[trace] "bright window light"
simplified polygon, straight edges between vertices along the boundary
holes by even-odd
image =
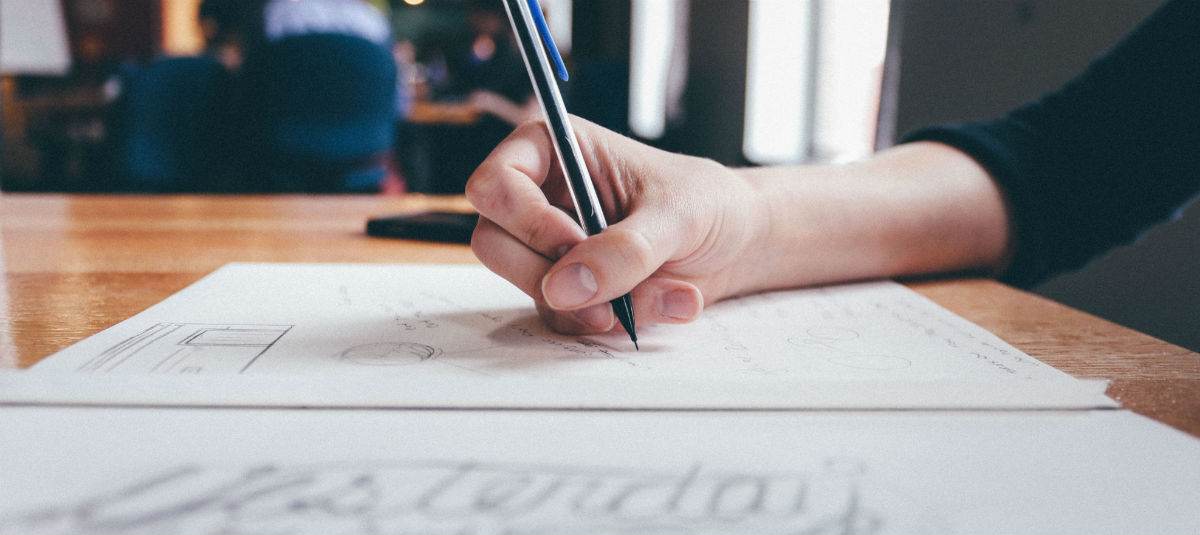
[[[746,113],[743,147],[744,155],[752,161],[765,164],[799,162],[807,156],[811,141],[807,125],[811,120],[812,86],[811,81],[812,65],[813,0],[750,0],[748,56],[747,61]]]
[[[559,51],[564,56],[570,54],[572,41],[572,0],[539,0],[539,4],[542,8],[551,34]]]
[[[645,139],[657,139],[664,135],[666,124],[666,106],[668,77],[674,40],[675,16],[675,2],[670,0],[632,0],[631,9],[630,126],[633,133]]]
[[[751,0],[747,67],[746,116],[743,151],[748,160],[762,164],[781,164],[811,162],[838,162],[858,159],[872,152],[877,118],[888,18],[889,0]]]
[[[884,58],[886,49],[889,0],[829,1],[822,1],[819,33],[814,137],[810,157],[818,161],[837,163],[861,159],[873,151],[878,118]]]

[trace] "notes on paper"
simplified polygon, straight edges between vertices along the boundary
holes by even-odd
[[[910,402],[912,406],[1023,406],[1018,393],[1027,390],[1079,393],[1079,382],[896,283],[886,281],[767,293],[712,304],[694,324],[640,327],[641,352],[618,332],[597,336],[566,336],[551,332],[538,320],[529,298],[481,266],[322,264],[230,264],[146,311],[40,362],[32,371],[114,376],[194,376],[188,386],[227,383],[219,377],[319,377],[323,385],[355,380],[362,404],[459,406],[448,392],[464,392],[470,406],[672,406],[672,388],[683,398],[709,396],[709,407],[804,404],[823,390],[841,392],[834,406],[905,406],[905,397],[930,398],[928,384],[959,385],[956,394]],[[1083,399],[1071,403],[1096,406],[1097,388],[1084,388]],[[319,388],[296,400],[322,404]],[[353,395],[342,391],[335,404],[353,404]],[[366,402],[375,386],[391,392]],[[701,398],[680,405],[705,406]],[[795,400],[777,394],[795,391]]]
[[[302,410],[9,407],[0,410],[0,534],[205,533],[1194,533],[1200,521],[1200,441],[1126,411],[887,411],[779,412]]]

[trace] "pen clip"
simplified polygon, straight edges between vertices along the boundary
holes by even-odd
[[[552,37],[539,4],[537,0],[527,0],[527,4],[530,9],[538,31],[555,63],[558,76],[564,81],[568,81],[568,73],[555,43]]]

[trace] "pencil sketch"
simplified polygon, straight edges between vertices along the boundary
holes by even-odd
[[[868,370],[893,370],[906,368],[912,365],[912,360],[895,355],[860,350],[861,344],[854,344],[863,337],[857,330],[847,327],[826,325],[808,328],[802,336],[788,337],[787,342],[791,345],[804,348],[816,348],[823,354],[828,362],[849,368]]]
[[[223,373],[241,373],[251,366],[259,357],[273,346],[294,326],[283,325],[208,324],[163,322],[154,324],[108,348],[79,366],[76,371],[88,373],[122,372],[172,374]]]
[[[342,361],[357,364],[372,366],[398,366],[418,364],[435,358],[441,353],[440,349],[424,344],[408,342],[385,342],[356,345],[337,354],[336,358]]]
[[[888,525],[886,515],[869,505],[865,463],[858,460],[830,458],[808,472],[725,470],[697,462],[674,469],[640,470],[624,467],[429,460],[295,464],[267,463],[255,465],[215,467],[191,464],[140,474],[70,503],[57,503],[0,517],[0,533],[275,533],[290,532],[389,533],[873,533]]]
[[[236,264],[227,266],[153,308],[78,345],[40,362],[35,369],[100,373],[390,374],[446,379],[479,375],[497,378],[605,377],[610,378],[684,377],[725,380],[770,378],[808,380],[982,380],[1071,379],[896,283],[877,282],[746,295],[712,304],[696,321],[681,326],[642,325],[640,352],[619,332],[572,337],[552,331],[541,321],[526,295],[480,266],[300,265]],[[206,323],[184,322],[184,318],[206,318]]]

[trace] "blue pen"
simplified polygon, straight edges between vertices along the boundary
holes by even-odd
[[[568,73],[545,19],[543,13],[537,0],[528,0],[531,13],[534,21],[540,34],[548,49],[555,64],[559,78],[564,81],[568,81]]]
[[[535,34],[539,34],[556,61],[560,79],[567,80],[566,70],[550,35],[536,0],[503,0],[535,92],[545,117],[556,156],[565,177],[581,225],[589,236],[597,234],[608,227],[600,207],[600,203],[573,130],[544,50]],[[638,349],[631,298],[628,293],[610,301],[614,314]],[[535,24],[540,30],[534,30]]]

